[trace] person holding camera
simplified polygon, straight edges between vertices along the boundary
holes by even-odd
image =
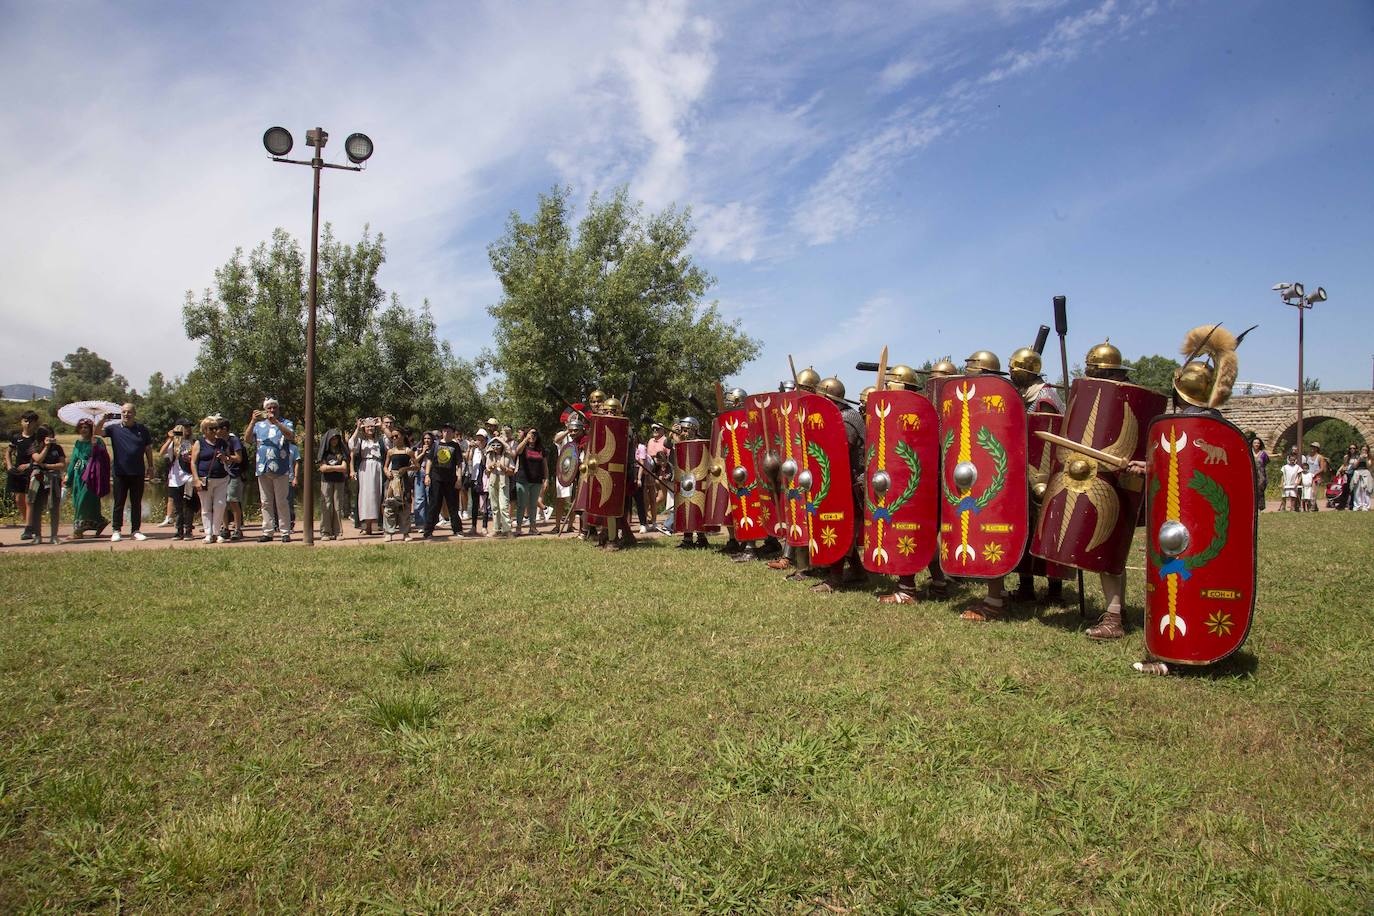
[[[200,494],[204,540],[206,544],[214,543],[217,537],[221,544],[228,540],[220,531],[224,523],[230,467],[241,461],[238,445],[229,434],[229,422],[216,414],[205,418],[201,422],[202,435],[192,446],[190,460],[193,485]]]
[[[50,517],[50,544],[56,544],[60,510],[63,473],[66,469],[66,453],[57,440],[51,428],[42,424],[36,431],[37,444],[31,456],[29,488],[27,492],[29,517],[26,530],[30,532],[34,544],[43,544],[42,527],[43,516],[46,508]]]
[[[295,440],[294,426],[291,421],[281,417],[279,403],[274,397],[268,397],[263,402],[263,410],[254,412],[243,432],[243,444],[256,446],[255,469],[259,488],[263,518],[260,542],[270,541],[274,532],[280,532],[282,543],[290,543],[290,484],[292,472],[290,446]]]
[[[174,540],[191,540],[193,536],[192,509],[193,496],[188,488],[194,483],[191,467],[194,444],[187,436],[188,421],[179,420],[169,432],[159,453],[169,461],[167,484],[167,493],[172,505],[171,516],[175,525]]]
[[[455,429],[452,422],[445,422],[442,427],[440,441],[434,444],[428,454],[424,470],[424,477],[427,490],[427,514],[424,533],[424,538],[431,538],[441,512],[447,507],[454,536],[461,535],[462,527],[457,490],[459,468],[465,463],[460,444],[455,438]]]
[[[388,446],[386,440],[378,431],[378,420],[374,418],[358,418],[350,444],[353,454],[353,475],[357,484],[357,504],[356,523],[363,527],[366,536],[375,534],[374,527],[382,520],[383,479],[383,460]]]
[[[144,424],[136,422],[134,404],[125,402],[117,416],[120,422],[108,425],[117,415],[108,414],[98,419],[95,432],[110,439],[113,458],[112,464],[113,528],[110,540],[117,543],[120,539],[126,499],[130,509],[130,528],[132,537],[139,542],[147,538],[141,531],[142,513],[142,500],[145,483],[154,478],[154,458],[151,434]]]

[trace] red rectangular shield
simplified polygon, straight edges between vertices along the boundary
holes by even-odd
[[[786,534],[785,512],[780,477],[783,444],[781,434],[783,393],[751,394],[744,402],[751,433],[748,445],[754,453],[754,465],[758,478],[759,518],[765,534],[781,538]]]
[[[749,421],[747,407],[723,413],[718,420],[721,434],[719,453],[722,463],[721,479],[728,495],[726,513],[737,540],[746,541],[761,539],[766,533],[762,513],[761,485],[755,460],[756,450],[761,451],[761,447],[752,443],[755,432]]]
[[[805,491],[798,483],[798,476],[804,468],[807,441],[805,429],[799,418],[800,399],[804,392],[793,391],[780,393],[778,406],[781,443],[779,478],[783,491],[782,513],[785,539],[791,547],[806,547],[809,542],[809,528],[807,523]]]
[[[585,466],[582,478],[583,489],[587,491],[587,515],[597,518],[619,518],[623,515],[628,488],[628,477],[630,436],[628,418],[621,417],[594,415],[590,422],[585,455]]]
[[[1257,498],[1250,449],[1242,431],[1226,420],[1206,415],[1174,414],[1157,417],[1148,430],[1146,589],[1145,644],[1152,657],[1189,666],[1215,663],[1237,651],[1246,640],[1253,617],[1256,595]]]
[[[945,379],[938,389],[942,462],[941,538],[940,551],[941,568],[950,575],[996,579],[1015,569],[1030,538],[1026,454],[1027,433],[1026,417],[1018,391],[1008,380],[994,375],[982,374]]]
[[[823,395],[804,393],[799,401],[797,417],[805,436],[804,468],[798,475],[798,484],[804,489],[810,560],[814,566],[827,566],[844,559],[853,547],[856,521],[848,442],[843,419],[836,404]]]
[[[704,439],[678,441],[674,446],[677,490],[674,497],[674,532],[681,534],[705,532],[706,482],[709,474],[710,458],[709,441]]]
[[[871,393],[867,402],[865,500],[863,564],[870,571],[892,575],[913,575],[926,568],[935,554],[939,539],[939,461],[938,416],[934,407],[922,394],[910,391],[883,391]]]

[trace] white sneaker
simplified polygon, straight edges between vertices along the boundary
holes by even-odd
[[[170,515],[165,517],[163,521],[157,527],[171,527],[173,523],[173,519]]]
[[[110,541],[113,542],[119,542],[122,538],[120,532],[116,531],[111,534]]]
[[[451,521],[447,519],[440,519],[436,524],[436,528],[447,529],[451,529],[452,525]]]
[[[211,544],[215,542],[215,536],[207,534],[204,538],[204,543]]]
[[[144,541],[148,537],[141,532],[134,532],[132,535],[133,539],[137,541]]]
[[[648,530],[646,526],[641,524],[638,528],[638,532],[637,533],[642,535],[648,533]]]

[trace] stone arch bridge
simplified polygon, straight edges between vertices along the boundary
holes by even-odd
[[[1295,442],[1297,415],[1297,393],[1234,397],[1223,406],[1222,413],[1243,431],[1257,433],[1263,440],[1272,454],[1280,442]],[[1314,391],[1304,393],[1304,431],[1326,419],[1341,420],[1357,430],[1367,444],[1374,445],[1374,390]]]

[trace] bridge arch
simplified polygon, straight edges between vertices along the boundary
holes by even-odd
[[[1282,442],[1295,440],[1297,393],[1277,394],[1232,397],[1222,409],[1223,414],[1244,431],[1252,431],[1262,437],[1271,452],[1275,452]],[[1328,419],[1338,420],[1354,428],[1367,444],[1374,445],[1374,391],[1304,392],[1304,430]]]

